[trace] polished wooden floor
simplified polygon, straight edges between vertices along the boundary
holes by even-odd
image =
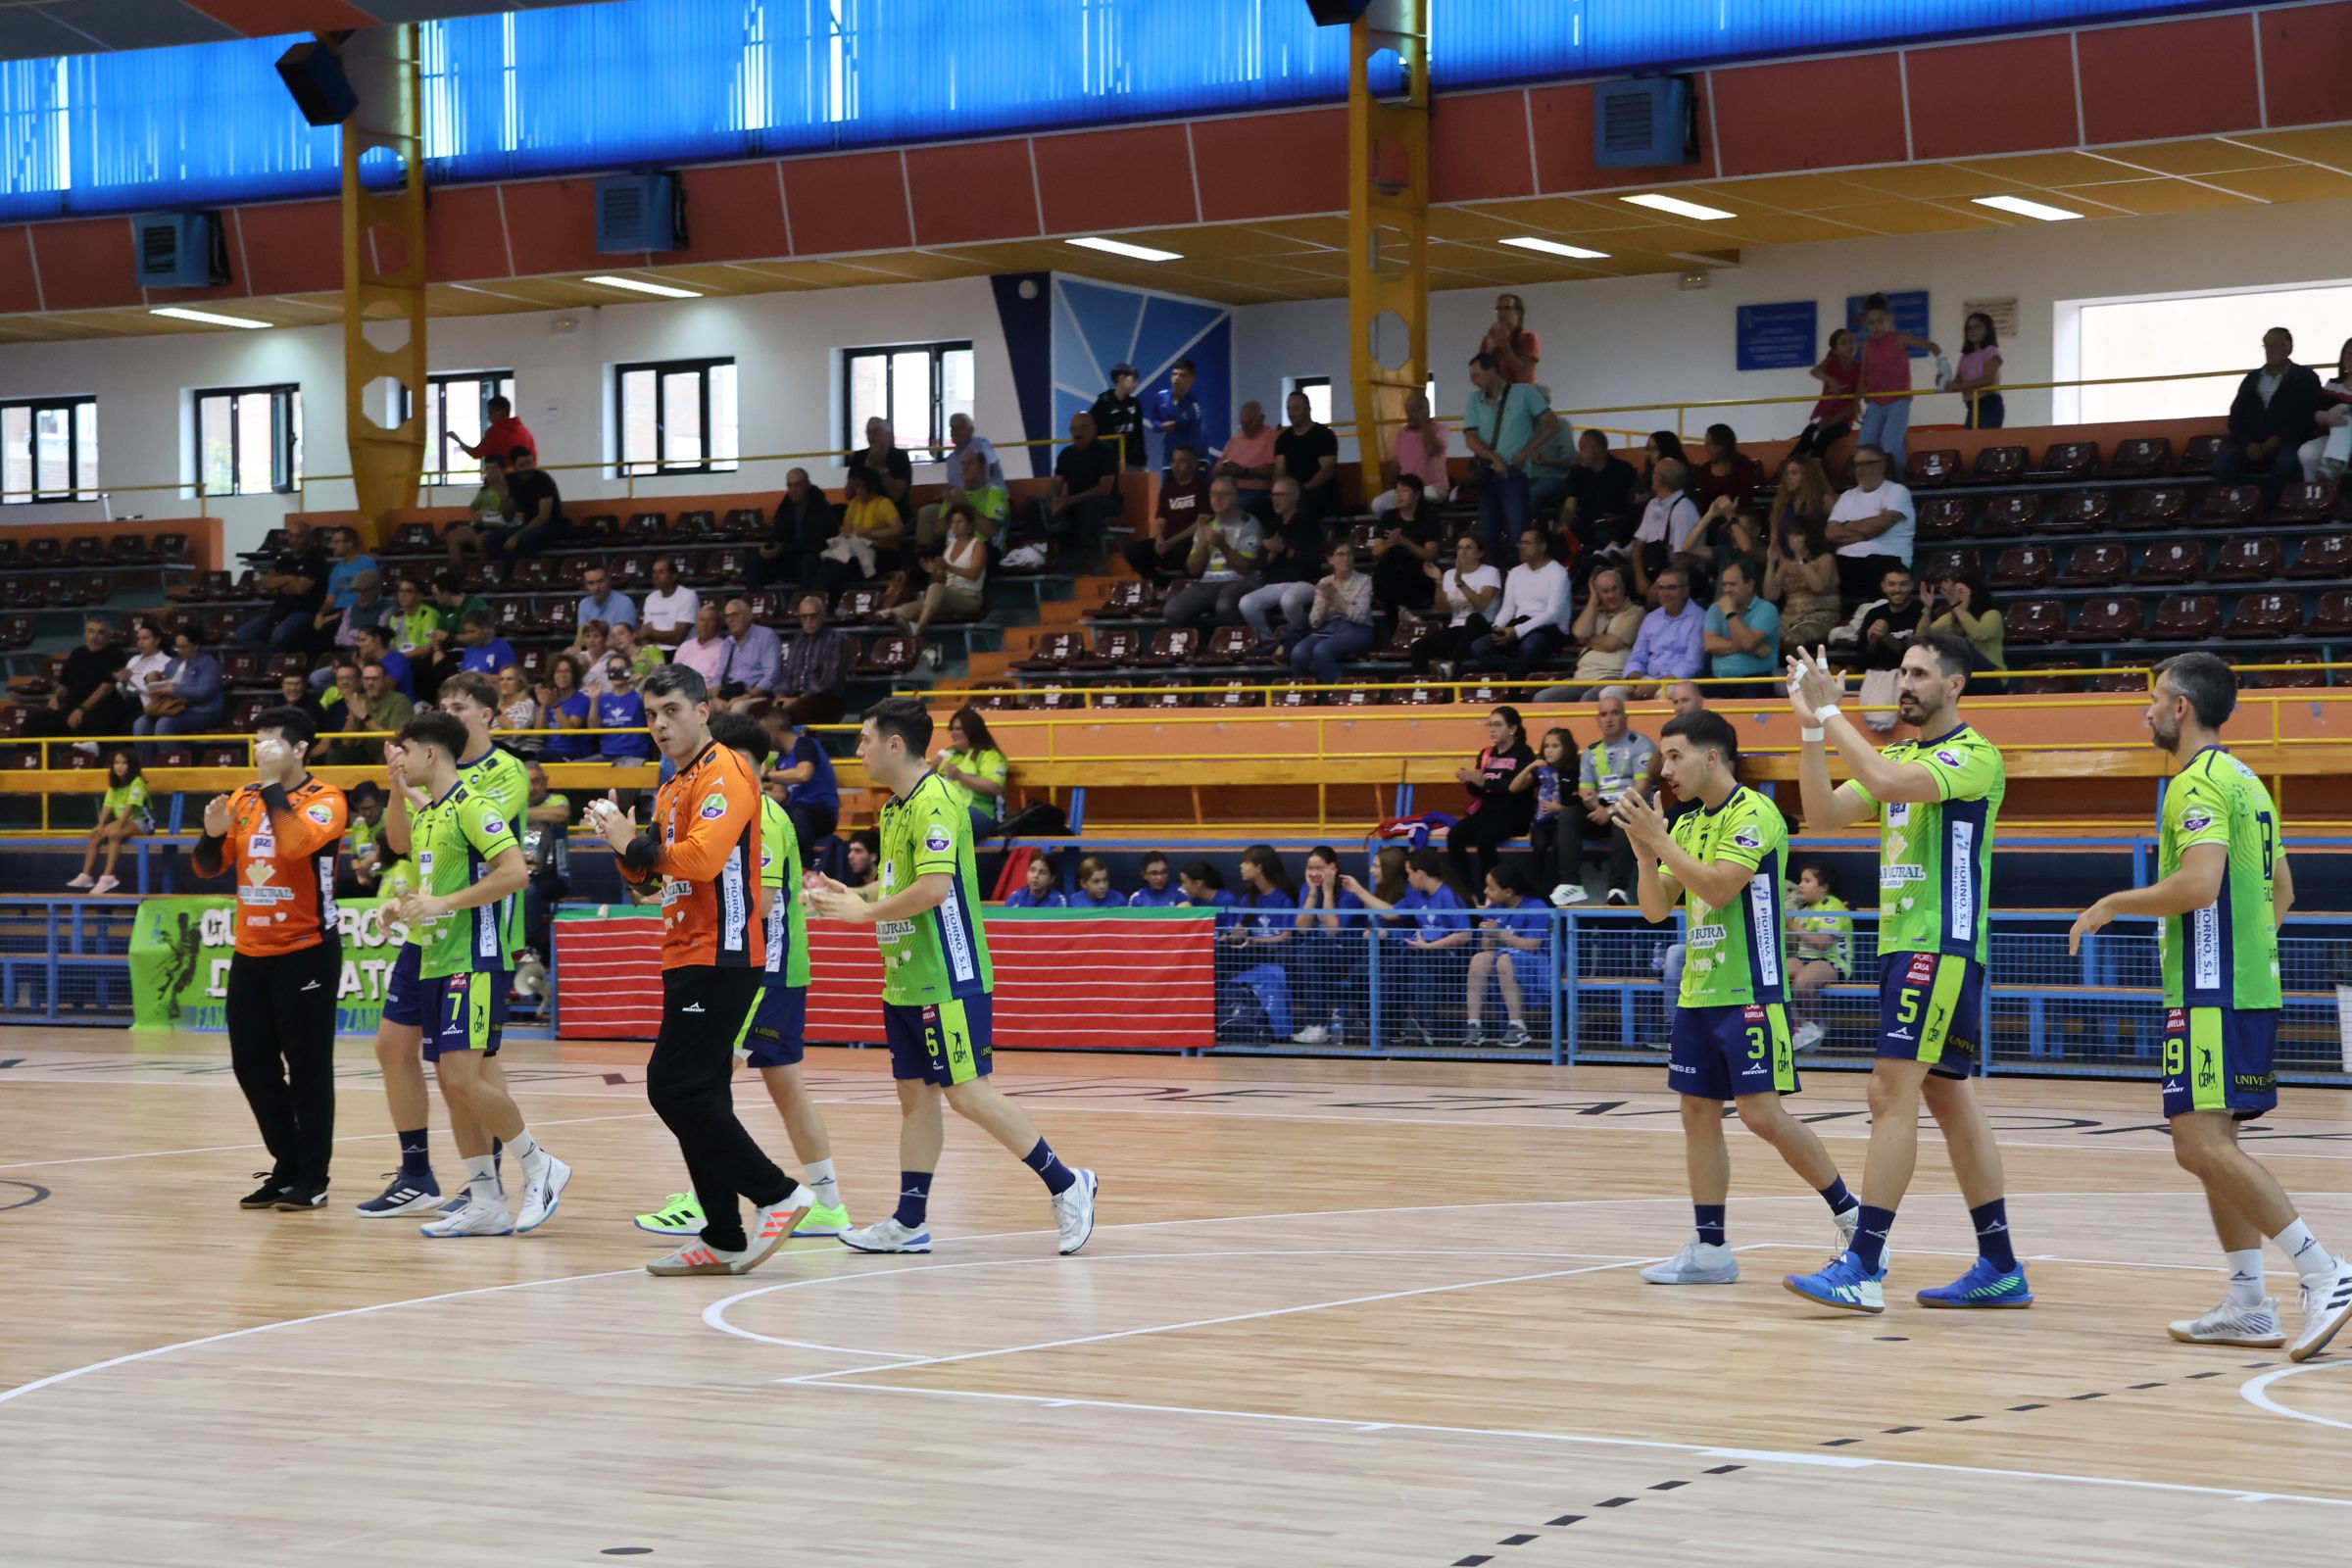
[[[2340,1559],[2352,1508],[2352,1352],[2291,1369],[2281,1353],[2177,1347],[2163,1324],[2208,1307],[2223,1288],[2201,1199],[2172,1163],[2149,1086],[2003,1080],[1990,1087],[2009,1160],[2013,1223],[2041,1300],[2031,1312],[1974,1315],[1917,1310],[1907,1292],[1959,1272],[1972,1241],[1936,1143],[1894,1237],[1900,1303],[1876,1320],[1808,1310],[1777,1282],[1829,1250],[1830,1224],[1766,1149],[1735,1131],[1733,1232],[1747,1277],[1724,1290],[1643,1287],[1634,1270],[1680,1244],[1688,1225],[1677,1118],[1658,1070],[1017,1056],[1000,1069],[1063,1153],[1102,1173],[1102,1227],[1082,1257],[1057,1258],[1041,1188],[968,1129],[955,1127],[934,1202],[935,1255],[877,1259],[804,1241],[747,1279],[659,1281],[638,1266],[661,1246],[627,1221],[679,1184],[673,1148],[642,1102],[640,1052],[608,1046],[514,1047],[511,1073],[539,1136],[580,1171],[557,1220],[534,1237],[439,1244],[349,1211],[393,1161],[370,1053],[345,1042],[334,1207],[304,1215],[237,1211],[259,1153],[219,1040],[0,1030],[0,1564],[493,1565],[590,1563],[625,1553],[657,1564],[1134,1565],[1758,1564],[2007,1562],[2094,1565]],[[895,1191],[895,1102],[879,1053],[821,1053],[812,1063],[853,1209],[871,1218]],[[2296,1091],[2261,1137],[2323,1238],[2352,1246],[2352,1097]],[[1802,1101],[1850,1176],[1862,1163],[1861,1080],[1823,1072]],[[757,1084],[738,1083],[747,1121],[778,1152],[785,1140]]]

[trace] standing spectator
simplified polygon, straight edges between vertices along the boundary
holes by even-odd
[[[466,613],[461,625],[460,635],[464,648],[459,661],[459,668],[495,676],[499,669],[517,662],[517,656],[510,644],[495,635],[488,612],[484,611],[473,611]]]
[[[672,654],[673,661],[693,669],[704,678],[707,689],[715,691],[720,683],[719,675],[726,662],[727,640],[719,607],[711,603],[702,603],[697,608],[693,635],[677,645]]]
[[[1559,514],[1560,525],[1578,544],[1581,554],[1595,555],[1631,537],[1626,523],[1636,505],[1637,473],[1631,465],[1611,453],[1604,433],[1587,428],[1577,438],[1578,463],[1565,474],[1566,487]]]
[[[1543,349],[1540,334],[1525,326],[1525,309],[1519,295],[1505,292],[1496,298],[1494,318],[1481,341],[1480,353],[1492,357],[1507,381],[1520,384],[1533,384]]]
[[[644,600],[639,633],[647,644],[664,649],[675,647],[692,635],[701,605],[699,593],[682,583],[675,558],[657,555],[651,565],[653,587]]]
[[[510,452],[508,488],[510,512],[516,525],[487,534],[482,542],[485,555],[493,562],[508,554],[526,556],[564,544],[568,532],[560,490],[553,476],[538,467],[531,450],[518,445]]]
[[[566,652],[551,660],[546,668],[547,680],[535,694],[541,708],[542,727],[562,732],[544,738],[540,754],[549,761],[573,760],[593,755],[596,747],[588,737],[567,732],[586,729],[593,708],[593,699],[585,687],[584,669],[577,657]]]
[[[1464,1049],[1482,1049],[1487,1045],[1482,1019],[1485,993],[1491,979],[1501,991],[1506,1020],[1504,1032],[1494,1044],[1504,1050],[1524,1049],[1535,1043],[1525,1020],[1525,993],[1520,970],[1541,989],[1547,981],[1550,918],[1535,897],[1525,875],[1515,866],[1499,863],[1484,878],[1484,913],[1477,918],[1481,943],[1468,961],[1466,997],[1466,1024],[1461,1043]]]
[[[1854,332],[1841,326],[1831,333],[1825,358],[1808,372],[1821,384],[1825,396],[1811,409],[1807,424],[1796,439],[1789,456],[1792,461],[1800,457],[1824,460],[1829,447],[1851,431],[1859,415],[1862,372]]]
[[[1195,456],[1196,467],[1208,451],[1202,407],[1194,392],[1197,368],[1190,358],[1181,358],[1171,368],[1169,385],[1154,391],[1146,403],[1146,423],[1161,436],[1162,469],[1173,469],[1177,451],[1188,450]]]
[[[1275,524],[1262,536],[1259,560],[1260,585],[1241,597],[1237,603],[1243,617],[1258,635],[1260,651],[1270,650],[1281,637],[1272,627],[1271,616],[1279,612],[1289,636],[1303,636],[1324,554],[1323,532],[1317,521],[1300,510],[1298,486],[1286,473],[1274,485]]]
[[[1934,632],[1953,634],[1965,640],[1971,649],[1973,670],[1983,672],[2005,670],[2005,618],[1980,581],[1957,575],[1939,584],[1931,583],[1923,595],[1921,633]]]
[[[1210,485],[1211,515],[1197,530],[1187,567],[1193,580],[1170,596],[1162,612],[1167,626],[1206,628],[1241,621],[1240,600],[1260,585],[1259,564],[1263,542],[1263,525],[1255,515],[1241,510],[1238,481],[1222,475]]]
[[[1583,754],[1578,796],[1586,817],[1586,836],[1608,845],[1607,904],[1631,905],[1637,865],[1633,844],[1609,808],[1628,789],[1647,793],[1655,788],[1660,768],[1656,745],[1647,737],[1630,729],[1626,706],[1629,693],[1621,686],[1603,689],[1596,703],[1597,741]]]
[[[539,703],[526,683],[520,665],[513,665],[500,671],[498,677],[499,704],[494,728],[511,733],[504,745],[518,757],[535,758],[543,749],[543,737],[525,732],[541,728]]]
[[[2352,339],[2347,339],[2339,350],[2339,361],[2335,375],[2323,387],[2324,399],[2314,417],[2317,433],[2297,450],[2304,477],[2308,481],[2340,480],[2348,466],[2352,466]]]
[[[24,713],[24,733],[36,736],[119,734],[127,728],[131,715],[114,677],[128,658],[115,639],[114,623],[101,614],[85,616],[82,645],[68,655],[47,704]]]
[[[1050,852],[1036,851],[1026,870],[1026,885],[1008,895],[1004,902],[1007,908],[1066,908],[1069,901],[1059,889],[1056,863]]]
[[[811,583],[817,578],[822,551],[838,530],[833,507],[822,490],[814,486],[805,468],[795,467],[787,472],[785,490],[771,517],[768,534],[745,563],[747,586],[759,591],[778,582]],[[693,624],[693,611],[691,607],[662,630],[681,633]],[[650,595],[646,606],[649,622],[654,613],[654,598]],[[656,560],[656,587],[660,588],[660,559]],[[664,643],[673,643],[680,638],[664,636]]]
[[[1623,571],[1606,565],[1592,572],[1586,606],[1571,624],[1570,635],[1579,650],[1576,665],[1562,697],[1540,693],[1540,700],[1592,700],[1599,689],[1621,680],[1646,612],[1642,605],[1630,596]]]
[[[329,558],[308,522],[297,516],[288,520],[281,549],[273,564],[259,576],[257,587],[272,597],[269,609],[237,628],[236,641],[250,648],[291,651],[303,644],[324,596],[329,567]]]
[[[1421,499],[1438,504],[1449,498],[1451,482],[1446,460],[1448,432],[1442,422],[1433,417],[1427,395],[1417,390],[1407,395],[1404,421],[1392,434],[1390,456],[1382,463],[1383,492],[1372,500],[1371,511],[1376,519],[1400,506],[1405,498],[1400,482],[1406,474],[1419,478]]]
[[[1871,670],[1897,669],[1917,631],[1921,613],[1914,575],[1906,565],[1887,568],[1881,582],[1882,598],[1865,609],[1858,638],[1862,667]]]
[[[1934,341],[1896,330],[1887,297],[1874,293],[1864,302],[1866,335],[1860,353],[1865,408],[1859,433],[1860,443],[1880,447],[1899,473],[1907,451],[1907,434],[1913,413],[1911,354],[1914,349],[1931,355],[1941,353]]]
[[[854,641],[837,627],[828,627],[824,600],[812,595],[803,597],[799,609],[800,633],[785,652],[774,689],[776,703],[784,708],[797,726],[837,723],[847,707],[843,694],[855,654]]]
[[[1516,539],[1533,519],[1533,500],[1525,463],[1552,437],[1559,420],[1539,389],[1505,377],[1493,355],[1484,353],[1470,362],[1471,392],[1465,407],[1463,434],[1473,457],[1472,470],[1479,489],[1479,529],[1490,554],[1501,557],[1508,542]]]
[[[1992,319],[1984,313],[1970,313],[1965,319],[1962,352],[1959,363],[1945,390],[1963,393],[1967,411],[1965,428],[1991,429],[2003,427],[2006,407],[1998,389],[2002,360]]]
[[[1470,663],[1475,668],[1525,676],[1533,666],[1546,660],[1561,643],[1571,605],[1568,571],[1550,557],[1546,530],[1531,524],[1519,536],[1521,564],[1507,575],[1498,604],[1492,617],[1493,629],[1471,645]]]
[[[1305,392],[1293,390],[1286,402],[1289,424],[1276,439],[1274,449],[1280,469],[1299,485],[1301,512],[1318,521],[1341,509],[1336,435],[1328,426],[1313,420],[1310,400]]]
[[[734,711],[751,711],[763,704],[777,690],[785,654],[776,632],[758,622],[747,600],[732,597],[724,607],[723,619],[728,631],[725,653],[721,662],[718,685],[710,690]],[[811,594],[802,600],[804,612],[813,604],[822,614],[822,600]]]
[[[979,617],[986,606],[985,585],[988,561],[987,548],[977,535],[975,514],[968,502],[958,502],[949,513],[948,532],[941,554],[925,564],[930,579],[920,598],[896,606],[892,612],[919,643],[933,620],[944,614],[958,620]],[[925,663],[936,671],[944,661],[938,644],[925,643],[921,651]]]
[[[1391,505],[1384,518],[1376,524],[1370,551],[1373,557],[1372,589],[1376,602],[1386,609],[1420,611],[1430,604],[1433,585],[1440,576],[1438,563],[1446,530],[1419,474],[1400,473],[1393,489],[1382,496]]]
[[[181,734],[202,734],[216,731],[224,714],[224,676],[218,660],[205,650],[193,631],[183,630],[175,636],[175,656],[160,679],[149,684],[141,714],[133,723],[133,734],[160,737]]]
[[[1627,660],[1625,681],[1636,688],[1638,696],[1647,697],[1661,678],[1690,678],[1698,675],[1705,666],[1705,612],[1692,604],[1688,574],[1680,568],[1671,568],[1656,579],[1657,606],[1645,615]]]
[[[380,575],[377,562],[362,549],[357,530],[349,527],[325,529],[326,543],[332,558],[327,579],[326,602],[338,611],[348,611],[357,600],[360,579],[365,574],[376,574],[380,585]]]
[[[911,463],[906,453],[896,446],[894,431],[888,421],[880,416],[868,417],[865,427],[867,446],[851,458],[848,472],[863,474],[869,493],[888,502],[904,515],[907,514],[911,483]]]
[[[1479,886],[1496,864],[1502,845],[1527,833],[1535,813],[1535,797],[1512,789],[1513,781],[1536,760],[1517,709],[1503,705],[1493,710],[1486,720],[1489,742],[1474,763],[1457,769],[1455,776],[1468,790],[1472,801],[1467,812],[1446,831],[1446,854],[1456,886]]]
[[[1837,869],[1826,860],[1810,860],[1798,866],[1785,920],[1790,986],[1789,1014],[1796,1024],[1791,1045],[1799,1053],[1817,1047],[1825,1035],[1819,1018],[1819,993],[1829,984],[1851,978],[1853,920],[1840,895]]]
[[[1190,551],[1193,538],[1200,521],[1208,515],[1208,482],[1201,474],[1195,450],[1181,445],[1171,452],[1167,473],[1162,480],[1154,513],[1146,530],[1133,535],[1122,548],[1123,556],[1137,575],[1149,583],[1163,575],[1177,573]]]
[[[638,690],[636,672],[624,660],[608,659],[605,669],[607,690],[596,702],[595,726],[605,732],[599,739],[598,753],[600,760],[617,764],[655,760],[655,748],[648,732],[644,701]]]
[[[1721,422],[1709,425],[1705,434],[1705,455],[1690,474],[1690,490],[1693,500],[1702,512],[1713,509],[1717,502],[1729,498],[1733,512],[1750,509],[1763,478],[1760,463],[1740,450],[1736,433],[1730,425]]]
[[[967,704],[957,710],[949,722],[948,741],[936,758],[935,768],[952,793],[969,810],[975,840],[992,835],[1003,818],[1009,784],[1010,760],[994,739],[980,710]]]
[[[1513,792],[1533,794],[1536,808],[1529,831],[1538,877],[1554,877],[1548,903],[1562,908],[1587,901],[1582,868],[1585,813],[1575,797],[1580,771],[1579,749],[1569,729],[1555,726],[1544,733],[1535,760],[1512,781]]]
[[[1826,519],[1807,511],[1790,510],[1786,519],[1769,528],[1762,594],[1780,607],[1784,642],[1794,649],[1825,646],[1830,633],[1842,619],[1838,559],[1827,545]]]
[[[80,872],[66,884],[69,889],[106,895],[121,885],[116,873],[122,848],[138,835],[154,832],[156,825],[149,804],[149,786],[142,776],[140,760],[131,747],[115,748],[109,759],[109,786],[102,796],[97,821],[86,838],[84,862]],[[97,865],[103,853],[104,866]],[[92,870],[99,872],[93,883]]]
[[[1485,563],[1483,547],[1475,533],[1466,532],[1454,543],[1453,564],[1441,572],[1434,560],[1422,568],[1437,584],[1436,609],[1447,617],[1446,623],[1426,633],[1413,650],[1412,663],[1416,673],[1426,673],[1440,661],[1458,662],[1466,658],[1471,646],[1490,631],[1489,612],[1495,608],[1504,581],[1499,569]]]
[[[1356,571],[1352,544],[1344,539],[1332,546],[1328,554],[1329,571],[1314,588],[1305,633],[1290,651],[1293,673],[1311,676],[1322,685],[1337,686],[1343,678],[1341,662],[1362,657],[1374,642],[1372,579]]]
[[[1653,466],[1649,479],[1650,496],[1634,536],[1632,563],[1635,592],[1639,597],[1649,598],[1655,578],[1674,564],[1686,565],[1702,519],[1688,491],[1689,468],[1680,459],[1664,458]]]
[[[1098,396],[1090,411],[1096,433],[1116,460],[1117,466],[1131,471],[1141,470],[1148,466],[1146,427],[1142,405],[1136,394],[1141,377],[1134,366],[1123,362],[1112,368],[1110,386]]]
[[[624,624],[634,626],[638,619],[637,610],[627,595],[612,587],[609,570],[601,562],[585,566],[582,577],[583,597],[577,602],[575,620],[580,624],[592,619],[602,619],[610,627]]]
[[[797,839],[812,862],[816,848],[833,835],[839,822],[840,790],[832,760],[816,737],[780,710],[773,710],[764,717],[777,743],[766,781],[783,789],[782,805],[796,831]]]
[[[1271,484],[1276,471],[1276,433],[1265,421],[1261,405],[1253,400],[1241,405],[1238,430],[1227,440],[1214,472],[1215,476],[1235,479],[1243,506],[1263,517],[1271,515]]]
[[[1890,569],[1910,567],[1915,539],[1915,507],[1908,489],[1890,477],[1893,455],[1886,449],[1868,442],[1857,446],[1851,463],[1856,485],[1839,496],[1829,515],[1826,538],[1837,550],[1840,593],[1848,603],[1866,598]]]
[[[1780,670],[1781,622],[1778,608],[1758,594],[1761,567],[1742,558],[1728,564],[1720,575],[1718,599],[1707,612],[1703,640],[1711,674],[1718,682],[1772,675]],[[1741,685],[1724,688],[1720,696],[1761,698],[1769,694],[1763,686]]]
[[[523,421],[514,415],[511,400],[502,395],[492,396],[484,407],[488,419],[478,443],[469,446],[452,431],[444,429],[444,446],[453,443],[470,459],[503,458],[518,446],[524,448],[536,463],[537,451],[535,438]]]
[[[1049,492],[1035,501],[1035,523],[1044,536],[1056,539],[1072,536],[1081,550],[1091,553],[1098,545],[1103,528],[1123,512],[1119,460],[1115,448],[1098,439],[1094,416],[1083,413],[1073,416],[1070,424],[1071,440],[1056,459]]]
[[[2285,485],[2300,475],[2299,448],[2312,434],[2316,416],[2328,399],[2314,370],[2292,361],[2293,335],[2283,327],[2273,327],[2263,335],[2264,364],[2243,377],[2230,410],[2228,437],[2215,458],[2212,470],[2216,479],[2228,485],[2251,480],[2262,485],[2266,506],[2275,508]]]

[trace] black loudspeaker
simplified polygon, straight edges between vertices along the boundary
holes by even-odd
[[[326,44],[314,41],[295,45],[276,61],[276,70],[308,122],[315,126],[338,124],[349,119],[358,107],[358,99],[337,53]]]
[[[1361,17],[1368,8],[1369,0],[1307,0],[1310,12],[1317,25],[1349,24]]]

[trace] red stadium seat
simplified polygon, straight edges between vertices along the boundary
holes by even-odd
[[[2129,567],[2129,553],[2120,545],[2088,544],[2073,547],[2054,584],[2064,588],[2100,588],[2114,586],[2124,581]]]
[[[708,538],[715,536],[718,530],[713,513],[705,509],[681,514],[673,522],[673,530],[680,535],[689,538]]]
[[[768,521],[765,514],[756,508],[737,508],[726,514],[721,531],[727,537],[744,540],[754,539],[767,533]]]
[[[2338,486],[2332,482],[2324,480],[2315,482],[2298,481],[2285,486],[2270,515],[2276,520],[2303,522],[2324,520],[2333,514],[2340,498]]]
[[[2262,498],[2260,486],[2241,483],[2237,485],[2216,485],[2209,488],[2194,519],[2199,525],[2218,526],[2241,526],[2253,520],[2259,514]]]
[[[2286,576],[2296,579],[2331,579],[2352,576],[2352,533],[2313,534],[2304,540],[2293,564],[2287,568]]]
[[[2316,667],[2321,662],[2315,654],[2290,654],[2264,658],[2263,662],[2293,667],[2256,670],[2245,675],[2241,682],[2243,689],[2266,690],[2324,688],[2330,684],[2328,674]]]
[[[2140,636],[2144,625],[2144,612],[2140,600],[2131,597],[2091,600],[2085,607],[2078,623],[2066,636],[2069,641],[2090,643],[2110,643],[2130,640]]]
[[[2209,575],[2215,582],[2246,582],[2265,581],[2280,576],[2283,570],[2283,548],[2277,538],[2269,536],[2251,536],[2231,539],[2221,545],[2214,557]]]
[[[1193,662],[1201,645],[1201,633],[1195,627],[1163,627],[1154,637],[1150,651],[1135,662],[1139,664],[1152,666],[1166,666]]]
[[[2172,471],[2177,474],[2197,475],[2209,473],[2226,440],[2223,434],[2203,434],[2190,437],[2180,455],[2172,465]]]
[[[2119,443],[2107,466],[2107,473],[2121,477],[2138,477],[2162,473],[2170,467],[2173,457],[2171,440],[2166,437],[2128,438]]]
[[[1139,579],[1128,579],[1114,583],[1102,604],[1085,612],[1088,619],[1120,619],[1140,617],[1147,612],[1152,597],[1151,585]]]
[[[839,597],[834,607],[832,618],[836,624],[858,624],[873,619],[879,614],[883,589],[876,587],[846,588]]]
[[[1916,561],[1916,574],[1921,581],[1939,581],[1974,575],[1978,552],[1968,549],[1946,549],[1920,553]]]
[[[1218,626],[1211,634],[1206,645],[1194,659],[1195,664],[1223,666],[1259,662],[1257,633],[1250,625]]]
[[[2303,628],[2308,635],[2332,638],[2352,637],[2352,590],[2336,589],[2320,594],[2312,616]]]
[[[577,531],[594,540],[612,540],[620,536],[621,530],[618,517],[611,514],[597,514],[575,521],[574,526]]]
[[[2149,626],[2147,636],[2164,641],[2206,641],[2219,634],[2222,622],[2220,601],[2211,595],[2184,595],[2162,601]]]
[[[1371,662],[1390,663],[1407,662],[1424,640],[1442,624],[1438,619],[1417,617],[1408,613],[1399,615],[1396,628],[1388,644],[1369,653],[1366,657]]]
[[[2094,693],[2127,693],[2145,694],[2148,690],[2148,677],[2143,673],[2107,671],[2090,675],[2085,684],[2088,691]]]
[[[1972,529],[1974,505],[1968,497],[1955,495],[1924,497],[1917,502],[1916,514],[1917,539],[1921,544],[1939,543],[1966,537]]]
[[[658,540],[667,532],[667,514],[654,512],[644,512],[629,515],[624,534],[631,538],[652,541]]]
[[[1264,695],[1251,681],[1245,679],[1230,679],[1221,683],[1218,689],[1201,698],[1201,707],[1226,709],[1254,708],[1264,706]]]
[[[2082,690],[2080,678],[2072,676],[2031,676],[2017,681],[2014,688],[2017,694],[2031,696],[2057,695],[2079,695]]]
[[[859,676],[888,678],[907,673],[915,667],[921,653],[921,645],[914,637],[904,635],[886,635],[875,638],[854,664],[854,672]]]
[[[2291,593],[2262,593],[2242,596],[2223,634],[2226,638],[2270,639],[2291,637],[2301,630],[2300,604]]]
[[[2041,463],[2024,475],[2026,479],[2037,482],[2077,481],[2090,477],[2100,465],[2100,450],[2094,442],[2058,442],[2050,445],[2045,451]]]
[[[1139,628],[1120,628],[1097,632],[1095,649],[1081,661],[1085,667],[1094,668],[1117,667],[1136,663],[1145,651],[1145,635]]]
[[[2110,526],[2114,512],[2114,498],[2108,491],[2079,490],[2064,493],[2059,496],[2042,525],[2042,531],[2072,533],[2101,531]]]
[[[2044,499],[2038,495],[2009,495],[1993,498],[1987,502],[1979,522],[1979,532],[1987,535],[2009,535],[2033,531],[2040,521]]]
[[[2021,592],[2047,587],[2057,571],[2056,552],[2048,546],[2024,545],[2008,547],[2002,551],[1985,579],[1987,587],[2002,592]]]
[[[2057,599],[2026,599],[2015,603],[2005,613],[2005,640],[2009,646],[2025,646],[2060,641],[2068,634],[2065,604]]]
[[[2020,446],[1993,446],[1981,451],[1966,482],[1983,485],[2003,485],[2018,482],[2026,469],[2031,457],[2028,449]]]
[[[2169,527],[2178,525],[2188,516],[2188,491],[2176,487],[2148,487],[2130,491],[2124,518],[2125,525],[2135,527]]]
[[[1033,673],[1056,672],[1067,669],[1086,651],[1083,633],[1065,630],[1047,633],[1039,638],[1030,657],[1012,662],[1010,667],[1016,670]]]
[[[1956,450],[1941,449],[1910,452],[1902,482],[1910,489],[1936,488],[1950,484],[1961,471],[1961,456]]]

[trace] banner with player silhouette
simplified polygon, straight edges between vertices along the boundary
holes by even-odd
[[[134,1028],[223,1031],[227,969],[233,954],[233,900],[214,897],[169,897],[147,899],[138,908],[128,951]],[[406,928],[380,918],[381,899],[340,901],[338,912],[343,951],[337,1024],[338,1033],[372,1034],[380,1020],[385,988]]]

